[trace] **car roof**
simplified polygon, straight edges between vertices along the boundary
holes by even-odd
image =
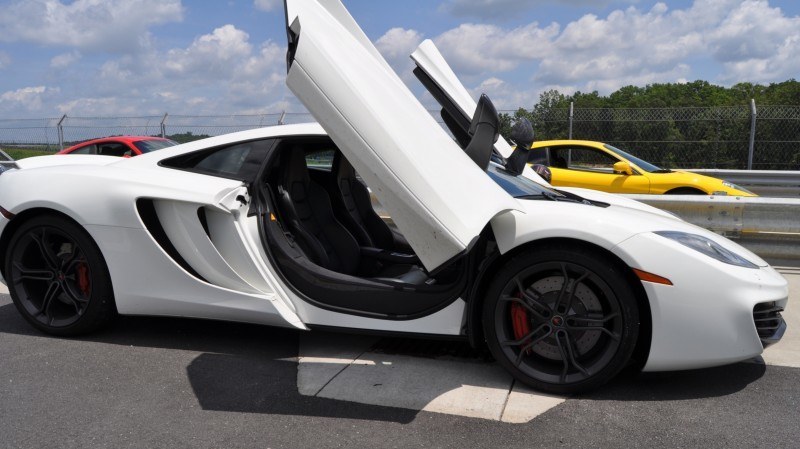
[[[74,148],[92,144],[106,143],[111,142],[121,142],[129,144],[136,142],[145,140],[158,141],[166,141],[170,139],[160,137],[148,136],[133,136],[127,135],[125,136],[112,136],[87,140],[71,146],[65,149],[65,151],[70,150]]]
[[[580,145],[596,147],[601,148],[605,148],[604,144],[603,142],[586,140],[563,140],[551,140],[535,141],[531,148],[539,148],[552,146],[571,145]]]
[[[119,163],[132,167],[139,165],[145,166],[154,164],[161,160],[206,149],[227,145],[268,138],[283,138],[299,136],[328,136],[319,123],[312,123],[277,125],[252,129],[205,138],[165,148],[155,152],[149,152],[133,158],[120,159]]]

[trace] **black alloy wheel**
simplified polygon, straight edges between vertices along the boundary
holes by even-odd
[[[495,358],[519,380],[539,390],[559,394],[580,393],[599,387],[618,373],[630,359],[638,338],[639,319],[635,296],[631,287],[619,267],[600,253],[579,248],[564,248],[548,247],[521,254],[510,260],[499,272],[489,289],[483,312],[484,330],[488,346]]]
[[[5,272],[10,294],[17,308],[26,320],[41,331],[57,335],[76,335],[92,331],[109,323],[116,313],[108,271],[98,248],[86,231],[71,221],[58,216],[36,216],[20,226],[13,235],[6,253]]]

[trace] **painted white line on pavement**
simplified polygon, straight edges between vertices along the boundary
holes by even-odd
[[[534,418],[565,401],[563,397],[547,395],[538,392],[516,381],[509,395],[508,400],[502,415],[502,421],[512,423],[525,423],[530,421]]]
[[[527,422],[565,400],[540,394],[528,389],[515,386],[512,391],[512,378],[496,363],[449,358],[430,358],[363,351],[374,343],[374,339],[321,333],[317,337],[310,333],[301,336],[298,372],[298,389],[302,394],[367,404],[403,408],[516,423]]]

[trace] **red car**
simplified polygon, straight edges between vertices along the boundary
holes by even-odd
[[[134,156],[172,146],[177,145],[177,142],[165,138],[145,136],[118,136],[95,139],[86,141],[65,149],[56,154],[92,154],[125,157]]]

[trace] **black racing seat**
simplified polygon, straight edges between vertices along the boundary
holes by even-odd
[[[292,233],[296,242],[305,255],[315,264],[332,271],[348,275],[358,276],[364,255],[370,251],[363,251],[356,239],[335,217],[328,193],[319,185],[311,181],[302,148],[292,148],[288,153],[284,153],[282,176],[278,199],[287,230]],[[380,263],[376,261],[374,265],[378,268],[371,278],[419,285],[425,283],[429,278],[423,270],[413,265]]]
[[[339,206],[342,212],[339,217],[344,225],[352,234],[361,246],[381,248],[382,249],[407,253],[412,253],[410,246],[403,236],[393,231],[379,215],[374,211],[370,194],[365,184],[357,177],[356,172],[350,163],[343,156],[338,151],[333,158],[332,173],[335,180],[335,187],[333,200]]]

